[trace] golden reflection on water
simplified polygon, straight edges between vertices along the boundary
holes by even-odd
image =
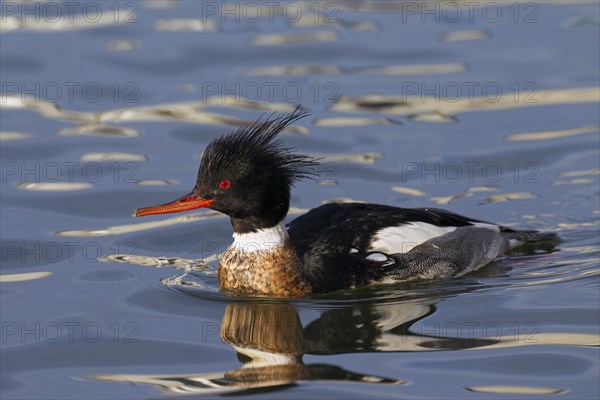
[[[343,10],[366,11],[387,11],[403,13],[410,13],[425,7],[427,3],[427,0],[422,0],[409,2],[381,0],[365,0],[361,1],[340,1],[335,3]],[[489,4],[508,5],[514,4],[514,0],[482,0],[478,1],[464,0],[453,0],[448,2],[464,8],[469,7],[480,8],[485,7]],[[597,0],[537,0],[536,3],[561,4],[590,4],[597,3]]]
[[[77,31],[87,29],[93,29],[127,23],[131,21],[130,13],[125,10],[120,10],[119,12],[111,13],[99,13],[98,17],[92,20],[86,15],[72,15],[68,18],[21,18],[17,16],[7,15],[3,15],[0,21],[0,32],[5,34],[10,32],[21,31],[46,32],[73,31]]]
[[[337,102],[331,106],[331,110],[345,112],[372,111],[396,115],[405,115],[436,112],[449,116],[467,112],[480,111],[489,111],[536,106],[545,106],[567,104],[594,103],[600,102],[600,90],[596,87],[589,87],[585,88],[576,88],[552,90],[539,90],[530,101],[515,101],[514,96],[501,96],[496,102],[484,97],[463,97],[453,101],[424,101],[423,96],[409,95],[402,96],[384,95],[341,96]]]
[[[31,191],[56,192],[76,191],[81,190],[94,188],[92,184],[88,182],[25,182],[17,185],[16,187],[19,189]]]
[[[398,193],[405,194],[413,196],[423,196],[427,195],[426,193],[418,189],[414,188],[398,186],[392,186],[391,190]]]
[[[398,75],[443,74],[463,72],[467,70],[465,63],[449,63],[447,64],[432,64],[410,65],[402,65],[361,68],[356,71],[359,73],[365,74],[388,75]]]
[[[600,17],[594,16],[574,16],[569,18],[565,21],[564,21],[562,25],[563,27],[572,28],[594,27],[598,27],[600,24]]]
[[[128,51],[133,50],[142,46],[141,42],[133,40],[112,40],[107,43],[106,48],[112,51]]]
[[[268,34],[258,35],[252,40],[252,44],[257,45],[279,45],[297,43],[320,42],[339,41],[339,36],[336,32],[330,31],[308,31],[306,32],[280,33],[274,34]]]
[[[101,258],[98,261],[105,262],[111,262],[156,268],[171,267],[179,269],[183,269],[187,272],[196,271],[201,271],[206,275],[212,276],[216,275],[216,271],[206,263],[217,261],[220,255],[215,254],[210,256],[205,259],[187,259],[176,257],[151,257],[135,254],[112,254]],[[177,284],[186,285],[185,275],[176,277],[177,279],[172,278],[162,283],[168,285],[173,285]],[[193,285],[193,282],[189,285]]]
[[[234,108],[239,108],[264,111],[281,112],[292,112],[296,109],[297,105],[290,103],[277,102],[273,101],[269,102],[259,101],[251,101],[236,95],[228,95],[218,96],[209,96],[204,103],[200,103],[209,106],[218,106]]]
[[[334,186],[339,184],[340,183],[336,180],[332,179],[322,179],[324,180],[320,180],[319,183],[321,185],[330,186]]]
[[[392,124],[401,125],[402,122],[395,120],[387,118],[374,118],[352,117],[330,117],[326,118],[318,118],[313,121],[314,126],[327,127],[336,127],[349,126],[353,127],[358,126],[381,125],[388,125]]]
[[[284,105],[277,103],[242,101],[238,98],[214,96],[202,101],[194,101],[125,108],[93,112],[68,111],[60,108],[57,104],[17,95],[7,95],[3,107],[8,108],[20,108],[29,109],[49,118],[80,123],[77,127],[62,129],[58,135],[85,135],[138,136],[139,132],[135,129],[105,124],[139,121],[180,121],[199,124],[245,126],[254,122],[204,110],[208,106],[230,107],[269,110],[290,111],[296,107],[291,104]],[[425,101],[419,96],[386,96],[382,95],[342,96],[331,107],[332,111],[351,112],[364,111],[403,115],[415,121],[435,123],[444,122],[456,122],[454,115],[464,112],[494,110],[533,106],[544,106],[562,104],[593,103],[600,102],[600,91],[596,88],[569,89],[540,91],[535,94],[535,102],[515,102],[512,96],[504,96],[495,101],[482,97],[462,98],[452,102],[446,101]],[[588,126],[572,130],[511,135],[506,139],[512,141],[535,140],[543,140],[597,131],[598,126]],[[354,122],[359,125],[400,123],[386,118],[358,118],[353,121],[347,117],[335,117],[316,120],[316,125],[325,126],[341,126]],[[310,132],[306,126],[294,125],[284,129],[288,133],[306,134]]]
[[[118,235],[142,231],[176,225],[179,224],[224,217],[224,215],[215,211],[203,211],[205,212],[187,214],[156,221],[152,221],[108,227],[99,229],[68,230],[55,232],[54,234],[58,236],[77,237],[103,236],[110,235]]]
[[[193,19],[160,19],[155,22],[154,27],[157,31],[186,32],[213,32],[218,30],[218,26],[216,22],[211,20]]]
[[[299,18],[289,19],[288,21],[288,26],[294,28],[298,27],[303,28],[309,27],[320,28],[333,28],[337,29],[341,28],[358,32],[372,32],[381,30],[380,26],[377,22],[364,20],[346,20],[332,15],[337,14],[335,10],[339,7],[337,3],[331,2],[321,3],[320,7],[324,7],[330,11],[317,15],[306,12],[302,13]],[[314,7],[316,3],[305,2],[302,8]]]
[[[558,185],[585,184],[589,184],[594,183],[594,180],[587,178],[577,178],[579,179],[561,180],[557,180],[553,182],[552,181],[552,185]]]
[[[136,137],[140,135],[139,131],[133,128],[129,128],[111,125],[97,124],[86,124],[70,128],[61,129],[58,133],[59,136],[92,136],[99,135],[97,136],[130,137]]]
[[[448,204],[453,201],[467,197],[470,197],[466,194],[456,194],[458,195],[440,196],[431,197],[430,201],[431,200],[435,203],[439,205],[444,205]]]
[[[27,281],[41,279],[52,275],[52,272],[43,271],[43,272],[20,273],[18,274],[0,274],[0,283],[17,282]]]
[[[352,154],[335,154],[321,155],[317,154],[313,156],[318,158],[322,158],[322,162],[330,162],[343,161],[356,163],[363,164],[372,164],[378,159],[382,158],[384,154],[377,152],[370,152],[372,153]]]
[[[596,221],[592,222],[584,222],[578,223],[572,222],[566,223],[568,222],[562,222],[557,225],[558,228],[561,229],[565,230],[569,229],[570,230],[574,230],[584,228],[596,227],[600,225],[600,221]]]
[[[168,9],[173,8],[178,4],[179,0],[153,0],[149,1],[145,1],[141,3],[142,6],[147,8],[154,9]]]
[[[93,229],[67,230],[54,232],[54,235],[72,237],[86,237],[95,236],[118,235],[131,233],[160,228],[186,223],[217,218],[225,218],[226,216],[216,211],[203,211],[205,212],[192,213],[164,219],[163,220],[153,221],[106,227],[107,228]],[[288,214],[293,215],[307,212],[309,210],[303,208],[291,207]]]
[[[205,106],[205,102],[188,102],[184,103],[174,103],[158,105],[126,108],[106,111],[101,113],[99,117],[104,121],[118,122],[131,121],[181,121],[208,124],[228,124],[241,126],[249,123],[247,121],[232,117],[228,115],[206,112],[200,110]]]
[[[559,174],[559,178],[568,178],[566,179],[557,179],[551,183],[553,185],[578,184],[592,184],[596,181],[591,178],[586,178],[589,176],[593,176],[600,175],[600,169],[596,168],[585,170],[567,171]]]
[[[493,203],[503,202],[508,201],[515,200],[532,199],[540,197],[534,193],[530,192],[512,192],[514,193],[509,193],[497,194],[491,195],[486,198],[486,202]]]
[[[407,117],[412,120],[417,122],[434,123],[451,123],[458,122],[458,119],[456,117],[444,114],[440,112],[426,112],[424,113],[412,114]]]
[[[465,63],[447,63],[445,64],[421,64],[393,65],[373,67],[343,67],[335,65],[295,65],[256,67],[246,69],[244,73],[249,76],[263,75],[272,76],[306,75],[329,74],[361,74],[384,75],[412,75],[435,74],[443,74],[463,72],[467,70]]]
[[[530,141],[547,140],[568,137],[581,134],[598,132],[600,128],[599,126],[584,126],[584,127],[562,130],[556,130],[540,132],[531,133],[515,134],[507,136],[506,139],[508,141]]]
[[[596,175],[600,175],[600,169],[598,169],[594,168],[594,169],[571,171],[564,172],[559,175],[561,177],[574,177],[579,176]]]
[[[555,271],[546,273],[542,272],[535,272],[520,274],[520,277],[534,276],[536,279],[530,282],[524,280],[518,284],[514,285],[514,287],[547,285],[553,283],[562,283],[588,277],[600,276],[600,270],[590,270],[584,271],[578,273],[572,272],[567,276],[559,276],[551,278],[544,278],[538,279],[539,277],[556,275]],[[586,259],[576,260],[574,259],[570,261],[574,263],[576,262],[582,266],[587,265],[592,266],[596,265],[596,262],[592,260]]]
[[[136,184],[144,186],[159,186],[172,185],[177,183],[178,182],[174,180],[162,179],[140,179],[135,182]]]
[[[457,30],[448,32],[442,36],[442,41],[445,42],[467,41],[476,40],[485,40],[491,38],[491,34],[488,30],[482,29],[466,29],[464,30]]]
[[[31,134],[18,132],[8,131],[0,131],[0,141],[22,140],[23,139],[31,138],[32,136]]]
[[[28,109],[48,118],[80,123],[81,125],[71,128],[66,128],[60,131],[58,135],[96,135],[119,136],[138,136],[139,132],[132,128],[128,128],[105,124],[138,121],[180,121],[199,124],[244,126],[254,123],[254,119],[246,120],[203,110],[210,105],[215,105],[223,107],[237,107],[266,110],[277,109],[280,103],[270,103],[242,101],[238,98],[216,96],[203,100],[185,102],[161,104],[150,106],[129,107],[95,112],[71,111],[63,109],[57,104],[22,95],[4,95],[3,100],[3,108]],[[309,133],[308,129],[300,125],[286,127],[285,132],[303,134]],[[292,111],[297,107],[292,104],[287,104],[278,109],[282,111]]]
[[[460,199],[471,197],[476,193],[483,192],[496,191],[500,190],[496,187],[492,186],[478,186],[476,187],[472,187],[468,188],[465,192],[458,194],[446,196],[438,197],[431,197],[430,200],[439,205],[444,205],[448,204],[453,201]]]
[[[263,75],[272,76],[310,75],[325,74],[338,74],[342,73],[341,67],[333,65],[288,65],[284,66],[279,66],[257,67],[249,68],[244,71],[244,74],[248,76],[259,76]]]
[[[148,160],[148,156],[141,154],[128,153],[120,152],[92,152],[84,154],[80,157],[80,161],[85,162],[117,161],[127,161],[131,162],[144,161]]]
[[[3,108],[8,109],[13,108],[18,109],[20,108],[29,109],[49,118],[60,120],[64,120],[85,123],[93,123],[98,122],[96,115],[96,113],[67,111],[60,108],[57,104],[22,95],[11,95],[3,95]]]
[[[557,394],[562,393],[564,389],[545,387],[521,386],[516,386],[506,385],[502,386],[498,385],[492,386],[476,386],[464,387],[469,391],[481,393],[509,394],[516,394],[539,395]]]

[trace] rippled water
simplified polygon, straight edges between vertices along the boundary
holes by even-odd
[[[178,393],[215,396],[229,392],[262,398],[294,397],[401,398],[599,398],[599,285],[599,7],[597,1],[483,2],[322,2],[226,3],[158,0],[139,2],[82,2],[75,6],[59,2],[2,2],[0,64],[2,73],[1,146],[1,382],[2,398],[163,398]],[[338,292],[295,301],[236,297],[219,292],[215,274],[218,254],[232,241],[229,220],[212,211],[133,220],[130,213],[136,208],[175,199],[192,188],[201,152],[209,141],[264,113],[289,111],[300,103],[312,115],[284,133],[284,141],[303,152],[324,158],[316,181],[303,182],[294,190],[291,217],[327,201],[357,200],[408,207],[440,206],[465,215],[518,227],[556,232],[562,240],[557,246],[516,253],[463,278]]]

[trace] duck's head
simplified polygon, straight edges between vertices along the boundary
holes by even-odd
[[[230,216],[235,232],[240,233],[250,232],[274,226],[285,217],[289,208],[291,187],[298,180],[315,174],[316,161],[308,156],[294,154],[292,149],[285,147],[276,137],[284,128],[308,114],[298,110],[290,114],[258,121],[211,142],[203,154],[195,187],[191,192],[171,202],[165,204],[137,209],[133,216],[173,213],[207,207]]]

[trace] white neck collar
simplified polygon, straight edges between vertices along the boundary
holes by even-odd
[[[282,246],[289,237],[284,220],[283,220],[273,227],[262,229],[255,232],[244,233],[240,234],[233,232],[234,241],[231,247],[236,247],[236,250],[240,251],[251,252],[263,251],[265,250],[270,251]]]

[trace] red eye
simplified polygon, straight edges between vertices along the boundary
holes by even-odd
[[[223,180],[219,183],[219,187],[222,189],[228,189],[231,185],[230,181],[228,180]]]

